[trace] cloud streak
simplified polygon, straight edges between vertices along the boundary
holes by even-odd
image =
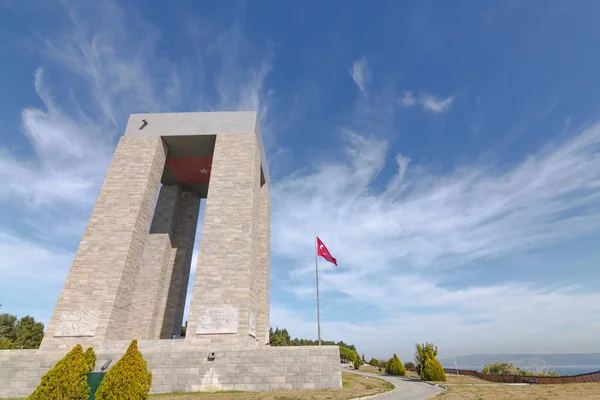
[[[450,96],[444,98],[428,93],[420,93],[417,97],[413,92],[404,90],[402,96],[398,100],[398,104],[404,107],[412,107],[419,104],[424,110],[435,113],[443,113],[448,111],[454,101],[454,97]]]
[[[268,103],[263,84],[270,71],[270,54],[261,60],[249,59],[251,48],[236,22],[231,27],[208,37],[215,37],[212,43],[204,42],[205,47],[212,46],[213,52],[198,55],[200,65],[207,70],[206,76],[195,84],[191,97],[181,86],[181,76],[186,76],[184,64],[158,57],[156,49],[159,32],[157,28],[134,17],[125,22],[124,11],[114,1],[105,1],[91,10],[78,3],[65,2],[63,6],[69,22],[42,39],[40,52],[53,71],[71,84],[54,87],[46,83],[52,76],[40,67],[35,73],[35,90],[45,107],[22,110],[22,131],[34,154],[14,154],[7,149],[0,148],[0,205],[15,207],[37,222],[37,229],[47,235],[59,231],[79,232],[95,200],[116,144],[129,114],[133,112],[167,112],[178,108],[183,100],[198,107],[184,111],[237,110],[258,110],[260,115],[266,118]],[[207,92],[217,92],[214,98],[205,97]],[[220,68],[208,68],[218,64]]]
[[[600,161],[597,156],[600,140],[600,125],[594,125],[560,146],[538,152],[510,170],[497,171],[481,166],[465,166],[442,176],[427,171],[426,165],[410,169],[406,156],[398,155],[398,171],[382,194],[370,191],[370,184],[384,166],[387,153],[387,143],[350,134],[346,161],[323,164],[319,170],[308,176],[297,176],[280,182],[274,189],[274,201],[284,213],[276,217],[274,248],[296,255],[295,249],[301,246],[305,232],[288,228],[292,226],[307,227],[312,223],[322,229],[334,228],[336,240],[349,255],[348,259],[364,261],[381,258],[378,243],[391,243],[396,250],[387,252],[392,261],[408,261],[415,267],[425,267],[440,263],[460,264],[486,257],[497,257],[510,252],[588,234],[598,230],[600,214],[595,208],[600,196]],[[357,239],[350,235],[357,230],[369,240],[358,252],[352,248]]]
[[[402,290],[409,286],[397,286],[393,292],[373,286],[358,286],[355,291],[363,294],[381,290],[382,295],[378,302],[395,301],[394,308],[387,311],[386,318],[375,321],[365,321],[357,312],[342,318],[336,317],[341,307],[329,297],[324,304],[330,307],[322,315],[322,337],[327,340],[342,340],[354,344],[371,357],[382,358],[389,357],[390,349],[398,353],[403,361],[412,360],[415,343],[427,341],[436,343],[440,349],[442,358],[460,354],[489,353],[491,348],[503,352],[524,352],[531,353],[588,352],[597,347],[593,334],[600,326],[596,320],[590,320],[590,315],[598,315],[600,295],[583,291],[576,287],[557,290],[547,290],[528,285],[514,283],[484,287],[476,286],[460,291],[447,290],[421,280],[414,289]],[[272,325],[286,326],[294,337],[316,337],[316,315],[304,316],[291,309],[276,305],[271,310]],[[416,282],[404,281],[405,285]],[[553,318],[559,314],[561,319]]]
[[[355,62],[350,69],[350,74],[353,80],[357,86],[364,96],[367,96],[367,85],[370,78],[370,73],[369,71],[367,58],[363,56]]]
[[[0,265],[0,275],[6,280],[21,279],[27,280],[32,282],[62,284],[67,274],[69,265],[72,260],[73,256],[70,252],[66,252],[56,249],[49,249],[32,242],[26,241],[6,233],[0,232],[0,252],[3,256]]]
[[[430,94],[423,94],[421,99],[421,103],[424,109],[429,111],[438,113],[447,111],[451,105],[453,101],[453,97],[450,96],[444,99],[435,96]]]
[[[101,180],[109,161],[112,150],[110,139],[104,136],[102,130],[97,126],[72,119],[52,101],[52,97],[44,83],[44,74],[42,69],[38,69],[35,74],[35,86],[36,92],[43,102],[45,109],[29,108],[22,111],[23,132],[31,144],[36,156],[35,161],[19,159],[4,149],[0,154],[0,179],[3,183],[0,187],[0,199],[7,201],[19,201],[25,208],[38,209],[42,206],[47,207],[66,205],[76,205],[82,207],[90,207],[97,193],[98,187],[97,182]]]
[[[431,339],[451,349],[471,352],[485,349],[483,343],[473,339],[468,350],[460,347],[465,335],[488,338],[489,348],[517,351],[519,344],[511,344],[502,332],[520,330],[530,338],[549,330],[553,334],[538,343],[540,351],[550,351],[553,340],[565,340],[570,335],[581,343],[591,345],[589,316],[600,312],[600,297],[575,287],[539,287],[530,282],[482,285],[464,283],[462,288],[448,289],[444,280],[450,270],[457,274],[467,265],[486,266],[484,262],[600,233],[600,123],[572,136],[568,141],[544,148],[517,164],[503,169],[477,165],[462,166],[441,175],[428,169],[427,165],[415,165],[404,154],[396,154],[397,171],[380,191],[372,189],[390,153],[386,141],[359,135],[348,126],[346,159],[322,163],[314,172],[284,179],[273,187],[272,252],[282,265],[289,266],[281,288],[290,292],[303,302],[314,300],[314,269],[307,255],[312,254],[312,232],[317,231],[339,262],[340,269],[323,263],[320,286],[331,307],[369,307],[386,315],[382,320],[356,321],[352,330],[333,315],[325,313],[324,324],[332,339],[345,339],[354,333],[353,341],[375,350],[401,345],[411,347],[415,341]],[[378,345],[362,337],[366,328],[377,323]],[[307,318],[285,310],[281,314],[293,319],[302,327]],[[558,308],[568,318],[558,321],[552,318]],[[575,328],[569,333],[559,332],[563,323]],[[535,304],[535,311],[522,309],[524,304]],[[434,334],[440,326],[444,326],[444,335]]]

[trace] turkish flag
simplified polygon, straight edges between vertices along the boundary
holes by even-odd
[[[331,254],[327,248],[319,238],[317,236],[317,255],[322,257],[328,261],[336,265],[337,267],[337,261]]]
[[[166,166],[178,182],[180,184],[209,184],[212,162],[212,156],[205,156],[203,157],[184,157],[176,158],[170,157],[166,159]]]

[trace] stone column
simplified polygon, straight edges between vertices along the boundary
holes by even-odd
[[[172,269],[171,256],[173,244],[173,232],[175,225],[177,210],[180,202],[181,194],[180,188],[175,185],[163,186],[160,191],[156,205],[152,222],[144,250],[142,265],[136,279],[133,300],[129,318],[126,337],[133,339],[158,339],[157,327],[162,326],[164,315],[164,307],[161,307],[161,297],[163,293],[163,288],[168,287]]]
[[[163,288],[161,308],[164,315],[162,324],[156,334],[162,339],[171,338],[173,334],[179,335],[181,331],[191,264],[200,205],[200,198],[198,194],[190,192],[184,192],[180,201],[177,213],[177,220],[173,235],[173,247],[169,264],[173,267],[170,281]]]
[[[268,183],[264,183],[260,188],[259,199],[259,235],[258,242],[259,264],[257,277],[258,291],[259,294],[257,307],[258,311],[257,324],[257,333],[256,337],[259,345],[263,345],[269,343],[270,311],[270,206],[269,187]]]
[[[186,341],[197,341],[205,344],[256,345],[257,290],[255,279],[258,269],[259,198],[260,182],[260,152],[257,137],[254,133],[232,135],[220,134],[216,138],[211,175],[202,230],[196,276],[193,289]]]
[[[124,339],[134,289],[135,279],[140,268],[146,238],[151,221],[165,160],[166,148],[160,137],[137,137],[125,136],[120,139],[94,208],[46,331],[41,349],[70,348],[76,344],[97,346],[105,339]]]

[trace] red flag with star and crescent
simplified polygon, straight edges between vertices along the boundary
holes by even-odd
[[[322,257],[331,263],[336,264],[334,265],[338,266],[336,258],[333,257],[327,248],[321,240],[317,236],[316,241],[317,239],[317,255]]]
[[[181,157],[175,158],[169,156],[166,160],[166,166],[179,184],[209,184],[212,164],[212,156],[205,156],[201,157]]]

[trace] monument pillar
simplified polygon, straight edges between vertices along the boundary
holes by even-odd
[[[94,208],[41,344],[41,349],[70,348],[77,344],[98,346],[105,339],[124,339],[136,279],[142,259],[146,238],[150,225],[166,156],[166,147],[159,136],[125,136],[120,139]]]
[[[173,234],[173,248],[169,264],[172,268],[170,280],[163,288],[161,295],[161,311],[164,315],[162,325],[157,327],[156,335],[161,339],[171,338],[174,334],[179,335],[181,331],[191,264],[200,205],[200,198],[197,193],[189,192],[183,192],[177,212],[177,220]]]
[[[257,333],[256,337],[259,345],[261,345],[269,343],[270,313],[270,205],[269,184],[265,182],[261,187],[259,193],[259,236],[258,241],[259,245],[258,250],[258,273],[256,278],[258,287],[258,302]]]
[[[163,287],[168,286],[172,269],[171,256],[173,244],[173,233],[176,222],[177,213],[182,193],[179,187],[175,185],[163,185],[160,191],[156,205],[152,222],[144,250],[142,264],[135,282],[135,286],[132,304],[128,319],[127,336],[138,339],[159,339],[156,328],[162,326],[164,315],[164,309],[161,305]]]
[[[261,161],[260,146],[256,133],[216,135],[211,174],[200,242],[200,247],[186,335],[186,341],[198,341],[209,344],[256,345],[256,322],[260,305],[257,280],[261,245],[259,245],[260,217]]]

